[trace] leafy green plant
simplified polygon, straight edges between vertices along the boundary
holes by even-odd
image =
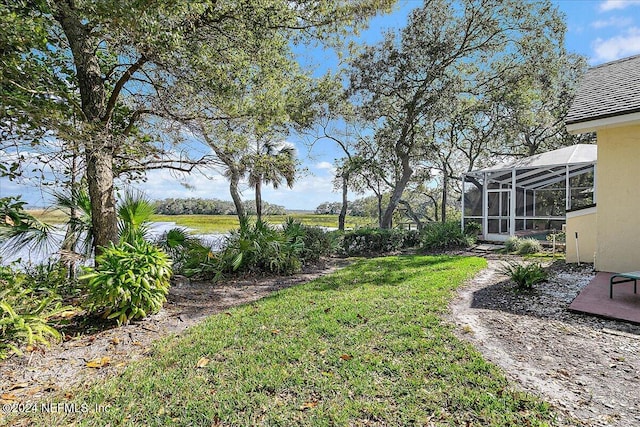
[[[340,253],[347,256],[368,255],[382,254],[416,246],[418,241],[418,232],[414,230],[393,229],[393,230],[374,228],[364,228],[364,227],[343,234],[340,244]]]
[[[506,251],[511,253],[513,252],[517,252],[520,245],[521,240],[519,237],[515,236],[510,236],[504,243]]]
[[[189,235],[182,227],[169,230],[159,237],[156,243],[160,248],[168,254],[172,261],[172,265],[173,273],[193,277],[208,279],[212,278],[218,270],[211,265],[211,261],[215,257],[210,248],[205,245],[199,238]]]
[[[24,209],[25,202],[21,200],[20,196],[15,197],[6,197],[0,198],[0,242],[4,242],[5,246],[4,250],[12,251],[30,244],[49,244],[51,236],[51,227],[35,218]]]
[[[221,272],[238,272],[290,274],[300,270],[301,266],[301,255],[304,248],[302,237],[297,226],[290,229],[288,236],[284,231],[280,232],[265,222],[259,220],[252,224],[244,217],[240,222],[240,228],[230,234],[217,262]]]
[[[120,240],[127,243],[132,244],[137,240],[145,237],[148,232],[148,226],[155,209],[155,204],[146,198],[142,193],[138,192],[127,191],[118,208],[118,211]]]
[[[464,235],[475,237],[479,235],[482,229],[481,223],[476,221],[468,221],[470,222],[465,222],[464,231]]]
[[[54,328],[55,320],[68,314],[74,314],[77,310],[70,306],[63,305],[60,297],[54,292],[44,288],[36,289],[32,287],[34,283],[26,273],[15,271],[9,267],[0,266],[0,360],[5,358],[11,353],[21,354],[20,346],[40,344],[49,345],[51,340],[59,340],[62,335]]]
[[[520,240],[518,244],[517,253],[522,255],[538,253],[542,251],[542,247],[541,242],[535,239],[531,238],[526,238]]]
[[[547,241],[552,242],[554,241],[554,236],[555,238],[555,242],[558,243],[565,243],[566,241],[566,232],[562,231],[558,232],[554,232],[547,234],[546,239]]]
[[[302,258],[303,262],[317,262],[320,258],[330,256],[337,249],[337,244],[336,233],[326,231],[320,227],[308,226],[304,225],[305,234],[303,239],[304,243],[304,248],[302,252]]]
[[[466,235],[462,230],[459,222],[455,221],[443,222],[434,222],[426,224],[421,233],[422,238],[421,247],[426,250],[440,250],[454,248],[471,246],[475,241],[475,237]]]
[[[512,262],[504,265],[504,267],[499,271],[510,278],[519,288],[530,289],[535,285],[548,279],[548,274],[540,264],[536,263],[523,264],[521,263]]]
[[[158,248],[143,240],[139,239],[132,243],[122,242],[117,245],[110,244],[97,259],[98,269],[88,268],[86,274],[79,280],[87,280],[88,291],[87,308],[90,312],[99,312],[109,319],[116,319],[119,324],[127,323],[131,320],[143,318],[160,310],[166,299],[170,285],[169,280],[172,273],[171,263],[168,256]]]

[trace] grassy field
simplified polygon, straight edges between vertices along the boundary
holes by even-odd
[[[549,405],[532,396],[514,390],[496,367],[486,362],[474,348],[456,338],[450,325],[442,319],[454,289],[486,265],[484,259],[440,256],[405,256],[362,260],[345,269],[303,285],[281,291],[255,303],[234,308],[209,318],[179,337],[170,337],[156,343],[148,359],[131,364],[120,377],[104,381],[87,390],[68,391],[75,398],[65,402],[71,405],[108,405],[107,411],[69,414],[33,415],[35,425],[146,426],[245,426],[258,425],[281,426],[357,426],[374,425],[405,426],[422,425],[453,426],[553,426],[555,417]]]
[[[238,218],[234,215],[153,215],[153,221],[160,222],[174,222],[178,225],[190,228],[199,233],[222,233],[233,229],[238,228]],[[291,217],[305,224],[314,226],[337,227],[338,223],[338,219],[337,215],[318,215],[306,213],[293,213],[290,215],[274,215],[266,216],[265,219],[272,224],[280,224],[284,222],[287,217]],[[42,221],[51,224],[59,224],[65,222],[67,218],[65,214],[59,210],[34,210],[29,212]],[[351,228],[358,226],[372,225],[372,220],[368,218],[352,217],[347,217],[346,227]]]

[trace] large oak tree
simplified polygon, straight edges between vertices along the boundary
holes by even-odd
[[[384,148],[380,150],[391,163],[388,176],[392,179],[391,196],[383,216],[381,226],[388,229],[391,225],[393,214],[414,174],[439,146],[432,130],[441,128],[440,122],[449,120],[450,107],[464,97],[484,98],[498,86],[512,82],[515,74],[508,71],[514,68],[525,74],[531,71],[519,65],[534,54],[544,58],[562,53],[565,27],[561,16],[548,0],[522,2],[518,0],[426,0],[423,5],[412,12],[405,28],[396,32],[389,32],[381,43],[367,47],[350,62],[350,91],[362,117],[369,120],[376,129],[376,144]]]
[[[368,18],[392,3],[386,0],[335,1],[331,0],[269,0],[265,1],[233,0],[174,1],[170,0],[124,2],[113,0],[20,0],[0,6],[3,28],[12,27],[2,39],[2,98],[5,115],[0,118],[4,145],[8,140],[17,145],[28,141],[36,145],[51,138],[68,138],[80,143],[86,166],[86,180],[90,194],[95,245],[97,249],[115,240],[117,234],[114,189],[114,177],[119,173],[133,173],[152,168],[168,167],[188,171],[209,156],[192,158],[190,149],[179,150],[173,145],[186,137],[177,124],[200,118],[225,120],[248,111],[234,108],[233,100],[261,79],[271,79],[285,87],[289,75],[277,70],[294,62],[290,44],[321,40],[329,44],[339,41],[342,35],[363,26]],[[192,98],[205,91],[211,103],[205,109],[193,109]],[[72,123],[73,134],[62,131]]]

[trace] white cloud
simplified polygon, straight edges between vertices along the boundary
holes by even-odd
[[[606,0],[601,3],[599,7],[600,11],[604,12],[614,10],[619,10],[624,9],[630,6],[640,5],[640,0]]]
[[[607,39],[596,38],[592,44],[592,48],[596,54],[592,61],[597,63],[615,60],[621,58],[635,54],[640,53],[640,28],[636,27],[631,27],[623,33]]]
[[[592,22],[591,25],[593,28],[600,29],[608,27],[618,27],[618,28],[630,26],[633,22],[633,19],[629,17],[611,17],[604,20],[600,20]]]
[[[202,174],[196,173],[188,175],[174,173],[169,170],[155,170],[147,172],[147,178],[146,182],[136,183],[132,186],[141,190],[151,199],[180,198],[207,198],[211,199],[215,198],[225,200],[231,200],[228,183],[226,179],[221,175],[212,172],[208,178]],[[189,185],[189,189],[180,183],[183,182]]]
[[[228,182],[223,176],[214,174],[208,178],[200,174],[192,174],[184,177],[173,174],[167,170],[148,171],[146,183],[137,183],[134,187],[144,191],[147,196],[152,199],[179,198],[215,198],[223,200],[231,200]],[[308,174],[298,178],[291,190],[285,184],[274,190],[270,185],[264,186],[262,190],[263,200],[267,202],[285,206],[290,209],[313,210],[321,203],[327,201],[340,201],[340,195],[333,191],[332,176],[320,176]],[[241,186],[241,196],[243,200],[251,200],[255,197],[253,189],[245,183]],[[180,184],[181,179],[194,189],[186,188]]]
[[[317,163],[315,166],[316,169],[321,169],[330,170],[334,169],[334,167],[331,163],[326,161],[324,161]]]

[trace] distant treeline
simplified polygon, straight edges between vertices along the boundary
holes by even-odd
[[[187,215],[191,214],[214,215],[236,215],[237,213],[233,202],[216,199],[205,199],[197,198],[177,199],[169,198],[160,201],[156,201],[156,211],[158,214],[171,215]],[[282,206],[268,203],[263,201],[263,214],[268,215],[279,215],[286,214],[286,209]],[[248,214],[252,215],[256,215],[255,201],[246,201],[243,204]]]
[[[376,201],[374,197],[366,197],[347,202],[347,215],[359,217],[376,217]],[[315,210],[315,214],[339,214],[342,206],[342,202],[327,202],[320,203]]]

